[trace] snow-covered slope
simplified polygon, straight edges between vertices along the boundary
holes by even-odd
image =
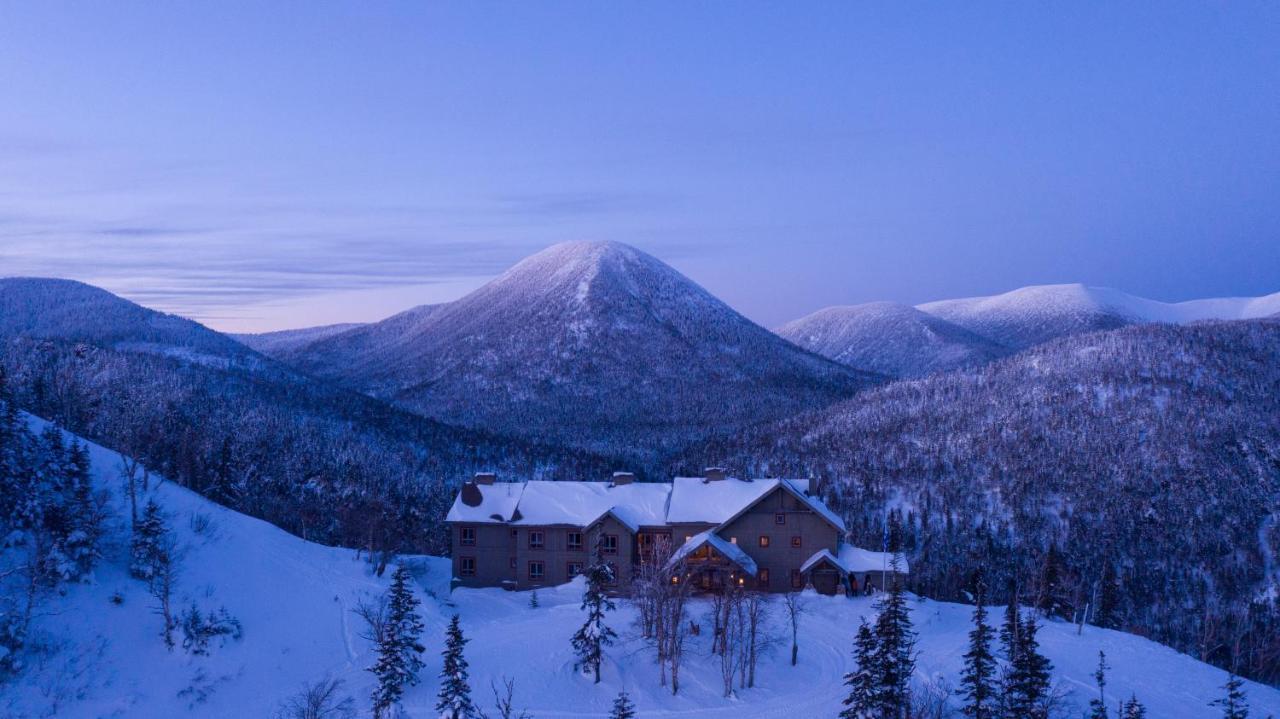
[[[1128,324],[1157,322],[1168,323],[1186,323],[1202,320],[1231,320],[1261,318],[1280,311],[1280,293],[1254,298],[1220,298],[1168,303],[1146,299],[1112,289],[1073,284],[1024,287],[1001,295],[939,301],[918,305],[917,309],[949,321],[973,332],[1015,349],[1020,349],[1057,337],[1086,331],[1111,329]]]
[[[878,379],[802,350],[754,324],[661,261],[626,245],[603,242],[573,242],[556,245],[528,258],[473,293],[448,304],[423,307],[324,339],[280,356],[299,367],[451,423],[598,448],[625,443],[628,449],[670,445],[751,423],[818,407],[848,396]]]
[[[158,636],[159,620],[142,585],[125,572],[124,506],[118,494],[119,455],[90,444],[94,475],[100,486],[111,491],[115,515],[106,558],[92,583],[70,587],[64,596],[53,597],[37,620],[36,637],[48,647],[13,683],[0,685],[0,714],[9,717],[173,719],[179,717],[267,717],[305,682],[338,677],[363,713],[367,710],[374,656],[351,609],[359,599],[384,590],[386,582],[370,575],[352,551],[310,544],[262,522],[219,507],[170,482],[154,486],[152,496],[161,504],[187,553],[176,592],[182,606],[194,600],[206,609],[223,606],[243,623],[243,637],[202,658],[164,649]],[[841,675],[851,668],[851,639],[859,617],[872,614],[871,600],[812,597],[801,623],[799,667],[790,667],[785,652],[777,649],[763,658],[756,687],[731,700],[720,697],[719,667],[709,652],[709,630],[692,639],[682,670],[682,694],[673,698],[659,686],[651,654],[629,628],[635,612],[623,600],[608,619],[622,637],[609,651],[600,686],[574,672],[569,637],[581,621],[578,584],[540,591],[540,608],[529,608],[529,595],[492,589],[447,591],[448,565],[443,559],[418,558],[427,650],[421,684],[408,690],[403,704],[410,717],[433,717],[444,625],[455,611],[461,615],[475,699],[491,711],[490,681],[515,678],[515,701],[538,719],[604,717],[618,690],[630,691],[642,716],[762,718],[835,715],[844,694]],[[1078,636],[1074,626],[1050,622],[1041,632],[1042,647],[1055,665],[1055,678],[1077,705],[1092,697],[1096,651],[1106,651],[1110,665],[1108,704],[1135,692],[1153,715],[1170,719],[1209,719],[1221,714],[1207,705],[1225,679],[1225,673],[1133,635],[1087,627]],[[956,682],[969,626],[969,607],[921,600],[913,603],[913,619],[920,634],[917,680]],[[1280,712],[1280,691],[1249,683],[1246,688],[1256,717]],[[781,615],[775,606],[773,630],[781,633]],[[707,607],[696,602],[694,617],[701,621]]]
[[[39,278],[2,278],[0,282],[0,335],[87,342],[122,350],[154,353],[217,365],[232,364],[243,367],[257,368],[263,365],[263,358],[239,343],[194,321],[148,309],[96,287],[72,280]]]
[[[900,377],[913,377],[956,368],[986,363],[1009,352],[998,344],[952,323],[909,306],[890,302],[875,302],[860,305],[829,307],[784,325],[776,330],[779,335],[806,349],[847,365]]]

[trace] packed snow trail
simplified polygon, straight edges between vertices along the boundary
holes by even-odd
[[[170,517],[171,526],[188,549],[178,587],[178,608],[195,599],[204,610],[223,606],[243,623],[244,639],[215,649],[209,658],[165,651],[158,637],[159,620],[141,583],[126,576],[126,509],[120,497],[119,455],[90,445],[96,481],[112,492],[115,514],[104,561],[93,584],[73,586],[46,606],[35,635],[53,648],[13,683],[0,686],[0,716],[82,718],[268,717],[304,683],[335,676],[362,710],[367,708],[374,654],[351,610],[360,598],[383,592],[388,582],[372,576],[354,552],[307,543],[268,524],[220,507],[170,482],[151,491]],[[845,693],[841,676],[851,668],[852,636],[861,616],[872,615],[872,600],[812,596],[801,624],[799,667],[789,666],[789,635],[780,606],[772,608],[777,645],[760,660],[756,687],[723,699],[717,660],[710,654],[705,601],[692,602],[692,616],[705,630],[687,646],[679,697],[659,686],[652,653],[631,628],[636,612],[622,600],[608,620],[621,637],[608,651],[600,686],[574,671],[569,637],[581,622],[581,584],[541,589],[539,609],[528,608],[528,594],[491,589],[448,590],[449,563],[441,558],[412,558],[427,569],[419,582],[427,650],[421,682],[406,693],[404,707],[413,719],[433,717],[445,623],[455,611],[461,615],[474,700],[491,710],[490,683],[515,678],[515,703],[539,719],[605,717],[619,690],[627,690],[642,717],[752,719],[835,716]],[[1155,716],[1177,719],[1217,719],[1208,702],[1218,695],[1226,673],[1129,634],[1087,627],[1079,637],[1073,625],[1049,621],[1040,633],[1044,651],[1055,664],[1055,680],[1082,705],[1092,694],[1097,651],[1104,649],[1112,666],[1107,689],[1110,705],[1134,692]],[[941,678],[956,686],[970,623],[970,606],[913,600],[913,619],[920,634],[918,680]],[[1280,715],[1280,691],[1249,683],[1248,692],[1254,716]]]

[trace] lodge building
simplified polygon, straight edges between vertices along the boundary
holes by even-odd
[[[589,564],[597,540],[615,572],[617,591],[625,591],[640,564],[651,559],[654,546],[670,542],[670,565],[678,561],[687,579],[703,590],[714,590],[729,582],[769,592],[795,591],[810,586],[824,594],[860,593],[893,580],[889,555],[860,549],[847,544],[845,523],[820,500],[815,481],[790,479],[737,479],[714,467],[699,477],[678,477],[668,483],[639,483],[630,473],[615,473],[609,481],[545,481],[499,482],[494,474],[479,474],[463,485],[446,518],[451,533],[453,586],[530,589],[568,582]],[[900,554],[896,568],[901,576],[909,570]]]

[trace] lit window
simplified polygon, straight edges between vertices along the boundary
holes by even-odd
[[[769,569],[764,568],[759,570],[757,580],[760,587],[765,588],[769,587],[770,575]]]
[[[791,537],[791,548],[802,548],[802,538],[799,534]]]
[[[738,541],[736,536],[730,538],[731,544],[736,545],[737,545]]]
[[[459,572],[462,577],[470,577],[475,576],[476,566],[476,560],[472,557],[461,557],[459,560]]]
[[[473,527],[460,527],[460,544],[464,546],[474,546],[476,542],[476,529]]]
[[[758,539],[758,543],[759,547],[764,548],[768,548],[770,545],[770,537],[767,535],[760,535]]]
[[[791,586],[794,588],[799,589],[803,587],[803,581],[801,573],[799,569],[793,569],[791,572]]]

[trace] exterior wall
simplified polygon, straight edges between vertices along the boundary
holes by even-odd
[[[482,586],[499,586],[503,580],[511,578],[512,573],[509,568],[509,561],[512,551],[509,528],[501,525],[479,524],[456,524],[450,528],[452,552],[452,568],[453,576],[459,578],[461,586],[477,587]],[[475,559],[475,575],[467,577],[462,576],[461,566],[463,558]],[[475,545],[462,545],[462,533],[464,527],[475,531]]]
[[[792,575],[810,556],[824,548],[834,553],[838,551],[839,531],[819,515],[783,489],[778,489],[765,497],[718,533],[726,541],[736,541],[738,547],[751,556],[761,570],[769,570],[769,585],[758,587],[773,592],[793,591]],[[762,535],[769,538],[769,547],[761,547],[759,539]],[[775,516],[779,514],[783,515],[784,524],[777,524]],[[800,547],[794,547],[791,540],[799,536]]]
[[[617,571],[620,589],[630,583],[638,553],[634,536],[627,527],[610,516],[590,529],[565,525],[543,526],[480,524],[456,524],[451,528],[453,577],[458,578],[460,587],[506,586],[518,589],[528,589],[561,584],[570,580],[570,563],[578,564],[584,568],[590,563],[596,539],[601,533],[617,537],[617,554],[606,554],[606,559],[614,563]],[[473,558],[477,564],[474,576],[462,576],[462,558]],[[462,544],[463,527],[475,529],[477,542],[472,546]],[[573,550],[569,547],[569,533],[583,534],[582,548]],[[541,531],[543,539],[542,548],[531,546],[530,534]],[[541,562],[543,574],[539,580],[530,575],[533,562]]]

